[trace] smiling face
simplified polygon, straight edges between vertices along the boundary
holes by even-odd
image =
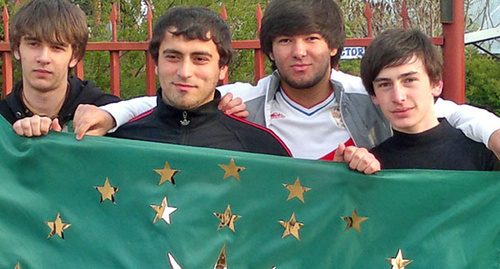
[[[285,90],[290,89],[308,89],[314,87],[323,81],[329,81],[330,69],[330,57],[337,53],[337,49],[330,49],[325,39],[319,33],[312,33],[310,34],[299,34],[291,36],[279,36],[274,39],[272,43],[272,53],[270,53],[270,57],[275,63],[280,75],[282,86]]]
[[[373,102],[378,105],[395,130],[406,133],[413,134],[420,133],[438,125],[438,121],[435,115],[434,108],[434,98],[440,95],[442,88],[442,82],[440,81],[434,86],[430,81],[423,63],[420,59],[414,56],[409,60],[401,65],[392,67],[387,67],[382,69],[373,82],[374,92],[376,93],[372,97]]]
[[[23,90],[28,91],[48,92],[49,91],[67,89],[68,70],[74,67],[79,60],[73,57],[73,52],[71,47],[68,43],[52,44],[27,36],[23,36],[20,42],[18,49],[14,52],[14,56],[21,62],[23,83]]]
[[[164,38],[160,45],[157,65],[156,70],[162,90],[162,99],[168,104],[179,109],[188,110],[194,109],[213,100],[215,91],[218,81],[224,78],[227,72],[228,66],[219,67],[219,56],[215,43],[211,40],[206,41],[197,39],[188,40],[182,35],[175,36],[166,30]]]

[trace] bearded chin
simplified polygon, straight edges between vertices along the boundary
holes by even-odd
[[[307,79],[292,79],[288,77],[281,77],[282,80],[291,87],[295,89],[308,89],[313,87],[319,83],[323,78],[323,75],[317,75],[317,76]]]
[[[295,78],[285,75],[280,74],[280,77],[283,82],[291,87],[295,89],[307,89],[311,88],[315,86],[326,76],[329,71],[329,67],[325,67],[323,71],[323,69],[319,72],[308,78]]]

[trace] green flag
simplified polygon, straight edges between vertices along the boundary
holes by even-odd
[[[234,268],[497,268],[500,264],[500,172],[435,171],[415,170],[384,171],[368,176],[349,170],[344,164],[319,161],[312,161],[256,154],[99,137],[87,137],[82,141],[76,141],[73,134],[52,133],[44,137],[28,139],[16,136],[8,123],[0,118],[0,268]]]

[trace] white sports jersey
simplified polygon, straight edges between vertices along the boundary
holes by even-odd
[[[350,137],[343,123],[339,109],[333,93],[323,101],[310,108],[306,108],[295,102],[279,88],[274,98],[270,103],[270,107],[271,119],[269,128],[277,134],[289,148],[294,158],[315,159],[319,159],[331,153],[338,147],[339,143],[343,143],[348,141]]]

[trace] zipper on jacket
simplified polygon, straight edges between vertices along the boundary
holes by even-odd
[[[187,111],[183,111],[182,115],[183,119],[179,121],[182,126],[181,128],[182,130],[182,134],[180,142],[181,145],[185,145],[187,144],[187,140],[191,129],[186,127],[190,124],[190,120],[187,119],[188,114]]]
[[[187,120],[187,111],[183,111],[183,118],[184,119],[180,120],[181,125],[184,126],[188,126],[190,124],[190,120]]]

